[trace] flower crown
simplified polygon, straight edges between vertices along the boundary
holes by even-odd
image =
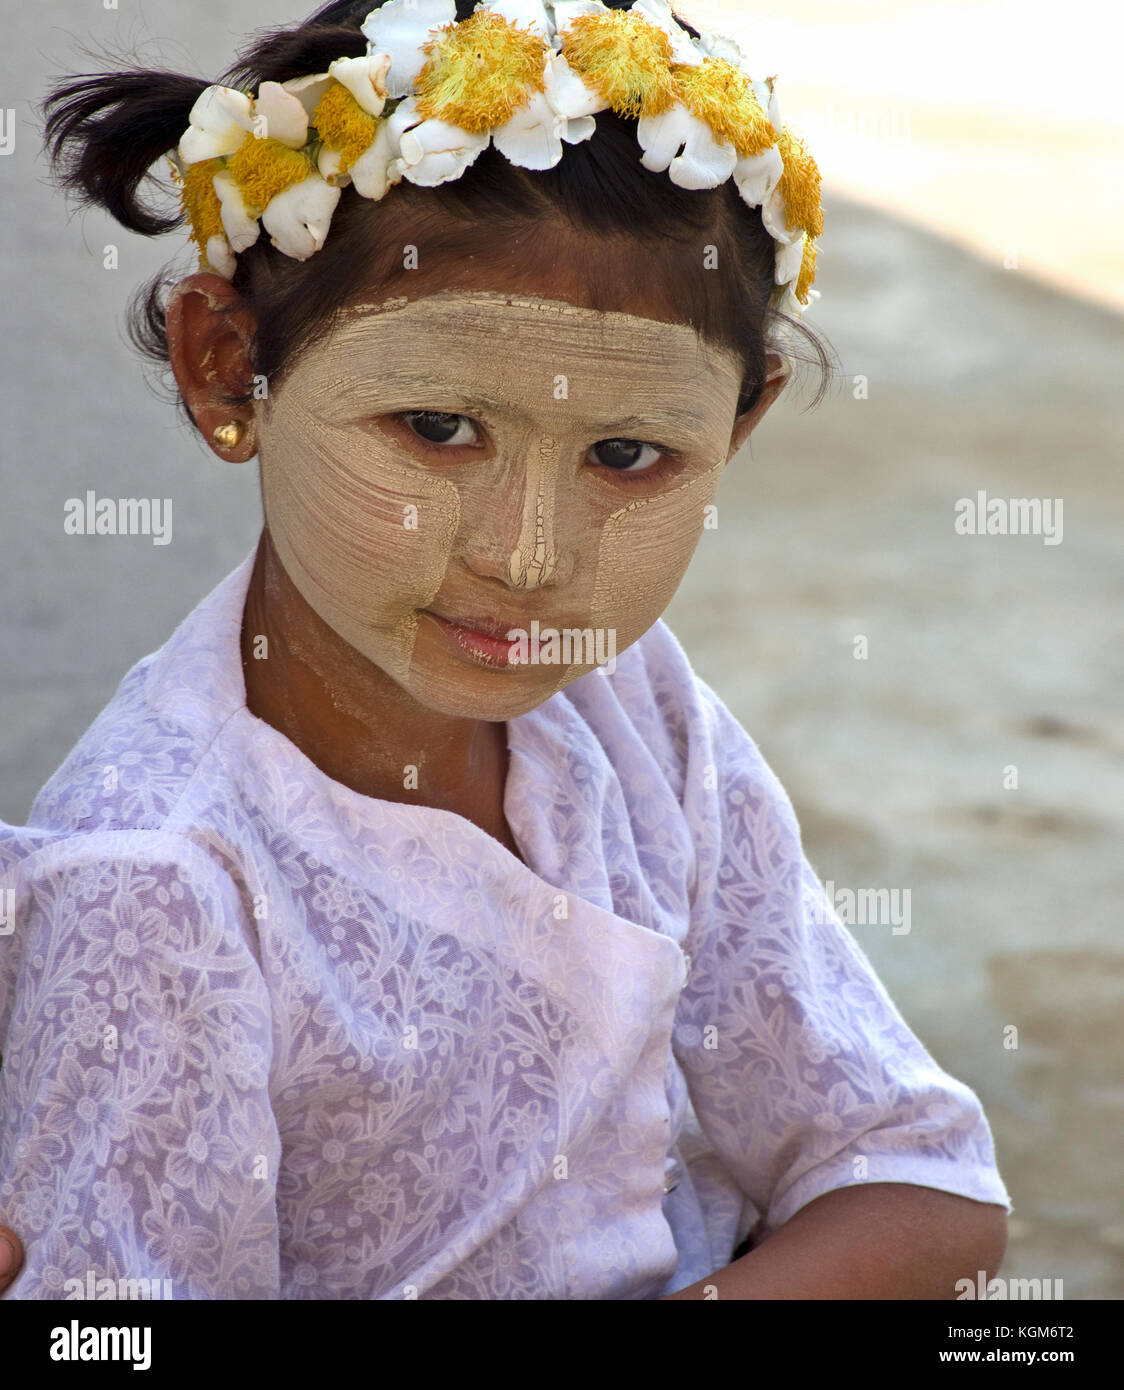
[[[761,209],[762,222],[776,243],[773,303],[798,319],[819,293],[812,288],[822,218],[819,169],[801,140],[781,125],[773,78],[753,79],[739,46],[729,37],[704,31],[697,41],[674,19],[666,0],[636,0],[628,10],[611,10],[598,0],[482,0],[468,19],[456,22],[454,0],[391,0],[368,14],[360,29],[369,42],[366,56],[334,60],[324,73],[260,85],[256,95],[216,84],[204,89],[191,110],[189,128],[169,157],[202,268],[232,279],[236,255],[258,241],[261,221],[279,251],[302,262],[323,246],[342,188],[351,183],[361,196],[379,201],[401,178],[428,187],[458,178],[490,142],[512,163],[530,170],[550,169],[562,158],[564,146],[591,138],[599,110],[635,118],[642,165],[686,189],[713,188],[732,178],[748,207]]]

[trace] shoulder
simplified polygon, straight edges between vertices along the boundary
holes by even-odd
[[[208,848],[183,835],[163,831],[99,830],[76,834],[0,823],[0,1039],[21,998],[27,1008],[55,994],[68,1000],[77,992],[110,990],[119,1008],[124,1000],[159,999],[166,989],[181,993],[193,977],[217,973],[254,991],[257,951],[252,909],[244,887]]]
[[[147,683],[153,657],[146,658],[130,670],[107,705],[99,713],[37,795],[30,812],[29,825],[52,831],[78,832],[139,830],[159,826],[171,811],[195,769],[205,746],[195,734],[148,703]]]
[[[34,826],[0,826],[0,936],[19,937],[21,924],[36,916],[41,924],[64,931],[88,913],[127,915],[131,906],[141,913],[154,910],[159,914],[176,904],[211,925],[241,918],[244,910],[244,887],[212,847],[183,834],[160,830],[93,830],[75,833]]]
[[[192,879],[204,890],[230,876],[216,854],[187,834],[158,829],[123,830],[94,828],[77,832],[37,825],[10,825],[0,820],[0,885],[20,891],[32,884],[44,883],[79,870],[90,863],[122,867],[132,865],[178,871],[187,879]]]

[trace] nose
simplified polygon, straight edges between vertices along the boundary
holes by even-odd
[[[508,580],[514,588],[534,589],[550,582],[558,566],[555,536],[555,515],[557,484],[556,460],[558,441],[550,436],[542,436],[529,452],[523,484],[521,517],[516,544],[508,559]]]
[[[552,502],[544,496],[545,489],[528,487],[524,496],[523,515],[518,541],[508,560],[508,580],[514,588],[533,589],[549,582],[558,566],[553,539]]]
[[[497,579],[510,589],[531,590],[566,582],[569,566],[560,551],[557,517],[560,493],[559,460],[562,451],[558,439],[540,434],[524,441],[502,472],[488,480],[488,493],[475,495],[463,520],[470,530],[466,540],[465,561],[476,574]]]

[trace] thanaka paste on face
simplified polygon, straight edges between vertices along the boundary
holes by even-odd
[[[583,665],[529,664],[498,671],[462,660],[424,608],[454,619],[488,616],[516,627],[614,629],[618,656],[650,627],[670,602],[690,561],[729,453],[741,372],[736,355],[706,343],[688,326],[533,297],[481,291],[451,291],[351,308],[257,409],[265,514],[280,560],[297,590],[331,628],[426,706],[450,714],[498,721],[519,716],[592,668]],[[674,478],[631,486],[587,460],[592,444],[622,438],[667,445],[686,456]],[[481,450],[409,442],[408,425],[394,438],[374,422],[380,415],[429,410],[470,417]],[[693,421],[676,421],[671,406],[689,412]]]

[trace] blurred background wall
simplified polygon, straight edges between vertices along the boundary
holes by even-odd
[[[1119,237],[1122,123],[1101,6],[1020,4],[792,1],[767,11],[699,0],[680,9],[695,24],[737,33],[756,71],[778,74],[782,116],[807,139],[825,174],[825,226],[811,323],[829,340],[841,365],[827,400],[805,414],[813,384],[794,382],[725,475],[717,514],[666,617],[706,679],[754,737],[793,798],[812,863],[835,888],[910,891],[909,932],[872,920],[851,926],[903,1013],[941,1064],[980,1093],[1015,1206],[1005,1276],[1062,1279],[1067,1299],[1123,1296],[1124,949],[1118,938],[1124,796],[1121,366],[1124,362],[1124,286]],[[23,821],[32,798],[138,658],[160,645],[190,608],[252,548],[260,525],[256,464],[226,466],[173,419],[123,335],[123,311],[134,288],[165,264],[195,269],[183,234],[148,243],[96,212],[74,214],[48,182],[34,110],[52,76],[104,68],[79,47],[134,50],[146,63],[213,78],[252,30],[299,20],[314,4],[148,0],[110,10],[62,0],[7,15],[0,106],[14,112],[14,145],[0,164],[2,477],[0,536],[8,601],[0,612],[0,819]],[[90,487],[100,496],[173,497],[174,539],[64,536],[63,503]],[[1062,536],[956,534],[957,501],[990,498],[1062,499]],[[106,245],[117,247],[117,269],[104,269]]]

